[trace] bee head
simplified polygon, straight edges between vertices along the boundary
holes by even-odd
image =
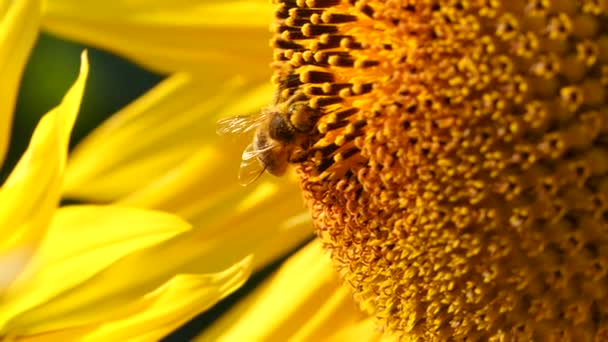
[[[290,124],[296,129],[301,132],[306,133],[310,132],[319,118],[320,114],[318,110],[311,107],[304,103],[300,102],[292,105],[289,110]]]

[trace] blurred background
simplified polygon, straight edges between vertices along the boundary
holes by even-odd
[[[58,104],[77,77],[80,66],[80,55],[83,49],[87,49],[89,53],[90,71],[82,103],[70,144],[72,148],[92,130],[103,121],[162,80],[163,76],[146,71],[127,61],[103,51],[62,40],[43,33],[39,37],[30,57],[21,84],[13,123],[11,141],[6,161],[0,169],[0,185],[4,181],[26,148],[34,128],[42,116]],[[287,258],[286,255],[262,271],[252,276],[244,286],[208,311],[198,316],[164,339],[164,341],[189,341],[242,297],[254,288]]]

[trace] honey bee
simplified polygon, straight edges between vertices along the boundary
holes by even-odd
[[[238,178],[241,185],[245,186],[251,184],[265,171],[275,176],[282,176],[286,171],[289,163],[296,163],[304,160],[309,146],[309,136],[319,115],[318,110],[311,108],[306,101],[302,101],[302,96],[294,95],[281,103],[278,99],[275,104],[263,108],[258,115],[239,115],[223,119],[218,122],[217,132],[219,135],[240,134],[254,132],[252,141],[243,152]]]

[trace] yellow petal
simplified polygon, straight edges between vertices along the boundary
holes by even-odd
[[[224,315],[196,340],[200,341],[317,341],[342,328],[356,323],[366,317],[357,308],[347,288],[341,286],[327,255],[324,254],[319,243],[315,241],[304,248],[286,262],[279,271]]]
[[[304,209],[297,185],[287,179],[273,179],[272,181],[262,182],[251,190],[240,187],[231,193],[227,191],[218,195],[219,200],[211,203],[198,200],[194,205],[202,204],[201,208],[190,207],[186,209],[195,210],[184,214],[190,215],[191,219],[199,227],[201,237],[212,237],[217,240],[220,245],[224,246],[215,257],[219,259],[228,258],[231,262],[248,254],[254,254],[254,269],[259,270],[274,260],[292,250],[313,235],[313,227],[308,212]],[[294,218],[303,216],[307,219],[294,222]],[[231,185],[225,185],[226,188],[231,188]]]
[[[0,298],[6,290],[24,269],[29,261],[31,256],[33,253],[33,248],[29,247],[23,247],[19,248],[16,248],[0,254]]]
[[[192,231],[153,247],[132,254],[116,262],[109,268],[96,275],[85,283],[45,303],[38,308],[25,312],[9,323],[10,331],[17,330],[22,331],[27,327],[26,332],[37,332],[43,330],[62,328],[70,324],[89,324],[94,321],[110,317],[115,317],[118,309],[120,314],[127,314],[118,308],[125,308],[125,302],[152,289],[169,274],[178,272],[180,264],[184,266],[183,270],[195,272],[211,272],[226,267],[216,260],[202,257],[206,255],[218,254],[208,252],[225,247],[213,242],[199,241],[192,245]],[[155,265],[154,270],[143,274],[134,273],[133,270],[143,269],[143,265]],[[33,292],[26,288],[24,293]]]
[[[189,274],[176,276],[143,298],[134,301],[128,305],[140,307],[141,311],[122,317],[115,317],[104,323],[87,325],[28,336],[18,338],[20,342],[55,341],[84,341],[88,342],[123,341],[135,342],[158,341],[201,312],[207,309],[239,288],[249,275],[249,257],[221,272],[209,274]]]
[[[335,331],[326,338],[322,339],[323,341],[330,342],[358,341],[359,342],[402,342],[415,341],[403,335],[400,340],[396,335],[383,334],[378,325],[373,318],[368,318],[349,325],[336,328]]]
[[[267,0],[210,1],[181,0],[175,1],[103,1],[49,0],[45,9],[42,23],[45,30],[64,37],[103,48],[124,56],[152,69],[163,72],[187,71],[204,75],[209,81],[216,82],[230,75],[240,74],[252,79],[267,80],[271,72],[266,66],[272,57],[268,44],[269,36],[268,25],[272,16],[271,4]]]
[[[151,208],[175,213],[191,222],[196,228],[189,240],[192,249],[197,249],[202,241],[212,242],[217,246],[212,253],[212,259],[225,264],[231,264],[250,254],[254,255],[253,268],[258,270],[290,251],[312,236],[313,232],[312,223],[308,211],[304,209],[303,202],[294,180],[288,177],[263,180],[245,188],[238,184],[236,177],[239,151],[219,150],[219,145],[214,148],[209,147],[196,154],[163,177],[118,202],[125,205]]]
[[[246,258],[228,269],[219,273],[196,275],[178,275],[162,286],[147,296],[146,301],[154,300],[143,312],[124,319],[111,322],[104,325],[83,337],[81,341],[97,341],[101,342],[110,341],[157,341],[188,321],[201,312],[207,309],[237,289],[245,282],[249,275],[249,269],[250,258]]]
[[[240,154],[233,145],[234,154],[224,150],[220,151],[219,138],[215,133],[216,122],[221,115],[255,112],[272,98],[270,85],[261,86],[238,78],[220,85],[211,85],[205,80],[194,79],[187,75],[179,74],[171,77],[109,119],[84,140],[72,153],[67,169],[64,190],[67,196],[102,201],[116,200],[143,188],[153,181],[163,182],[176,175],[172,170],[194,154],[205,159],[204,162],[213,166],[218,153],[223,153],[237,161]],[[235,176],[222,172],[215,175],[226,178]],[[244,96],[235,101],[235,93]],[[190,190],[200,195],[199,189]],[[222,181],[215,178],[215,182]]]
[[[81,322],[91,323],[124,308],[120,304],[127,297],[124,292],[133,291],[140,283],[136,281],[129,281],[129,277],[149,278],[161,277],[161,283],[170,278],[162,267],[152,267],[143,260],[122,274],[118,273],[115,278],[108,275],[116,273],[109,270],[143,249],[159,244],[189,229],[189,225],[173,215],[139,209],[110,206],[70,206],[58,210],[39,249],[26,269],[8,291],[0,304],[0,331],[12,333],[33,333],[72,326]]]
[[[192,241],[201,240],[215,241],[221,247],[213,257],[216,260],[223,260],[227,263],[232,263],[250,254],[255,255],[253,267],[258,270],[296,247],[312,235],[312,224],[294,180],[288,177],[274,178],[245,187],[239,185],[236,178],[240,153],[235,150],[220,150],[219,146],[206,148],[179,166],[165,177],[143,188],[135,194],[118,202],[126,205],[152,208],[175,213],[191,222],[197,229],[197,237]]]
[[[88,72],[88,64],[86,53],[83,53],[80,74],[78,78],[59,105],[46,114],[40,121],[33,134],[28,148],[0,190],[0,250],[4,253],[8,252],[14,248],[20,248],[35,245],[44,233],[60,198],[60,190],[68,147],[69,137],[78,112]],[[0,267],[3,262],[0,258]]]
[[[18,1],[0,0],[0,73],[1,77],[0,82],[0,124],[0,167],[2,163],[7,149],[9,139],[14,107],[21,78],[26,62],[37,36],[40,23],[40,0],[24,0]]]
[[[212,258],[229,265],[251,254],[255,255],[253,266],[256,270],[296,247],[313,234],[309,218],[285,228],[288,221],[306,211],[295,181],[286,177],[266,182],[262,180],[246,188],[239,185],[237,179],[240,155],[247,141],[233,142],[215,135],[216,123],[220,116],[257,111],[272,98],[271,85],[253,86],[237,79],[215,90],[215,95],[200,99],[207,82],[195,80],[185,75],[175,75],[116,115],[90,135],[71,155],[65,181],[65,191],[69,196],[117,203],[172,212],[184,218],[197,227],[197,235],[192,241],[214,241],[219,246]],[[195,242],[191,248],[198,249]]]
[[[77,328],[65,329],[33,335],[25,336],[21,336],[17,337],[8,335],[5,339],[8,341],[16,340],[20,342],[55,342],[74,341],[78,341],[81,337],[97,327],[97,324],[92,326],[85,326]]]

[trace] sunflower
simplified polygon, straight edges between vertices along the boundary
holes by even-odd
[[[258,1],[201,2],[184,0],[147,2],[145,6],[129,1],[92,4],[70,0],[46,2],[41,26],[49,32],[111,50],[153,70],[171,74],[160,85],[116,114],[81,143],[69,158],[62,187],[64,196],[90,202],[161,210],[176,214],[194,225],[165,248],[144,248],[136,253],[137,267],[152,267],[181,253],[188,254],[183,264],[209,269],[237,265],[257,271],[305,241],[312,232],[308,213],[302,209],[296,181],[304,193],[319,239],[298,252],[273,275],[204,332],[200,340],[365,340],[392,339],[450,340],[607,340],[608,336],[605,175],[608,171],[605,144],[608,76],[607,5],[602,1],[457,1],[276,0],[272,6]],[[314,127],[304,133],[307,157],[294,163],[297,173],[278,179],[263,178],[247,188],[240,188],[233,176],[243,144],[220,140],[213,134],[215,121],[228,114],[256,112],[273,98],[309,108],[315,115]],[[106,272],[103,279],[56,306],[70,308],[96,302],[119,272]],[[128,324],[151,324],[145,310],[122,312],[128,323],[114,324],[112,331],[151,340]],[[47,332],[83,324],[57,308],[57,324],[27,332]],[[142,277],[142,292],[124,292],[123,300],[146,300],[159,283]],[[196,314],[191,304],[164,315],[176,325]],[[266,47],[266,27],[273,22],[273,58]],[[89,312],[100,323],[118,303],[109,301],[107,311]],[[274,87],[267,85],[266,65],[274,58]],[[158,309],[188,297],[175,297],[175,301],[157,301]],[[5,260],[22,260],[19,249]],[[133,261],[115,265],[124,272]],[[166,271],[190,270],[173,264]],[[287,112],[289,121],[296,126],[298,118]],[[195,287],[177,286],[189,295]],[[321,246],[334,262],[329,264]]]
[[[276,2],[275,53],[277,84],[283,98],[299,96],[304,104],[317,112],[316,130],[309,133],[309,155],[298,167],[301,184],[321,240],[359,302],[368,306],[382,327],[404,338],[427,340],[465,339],[469,340],[608,341],[608,228],[607,204],[608,156],[606,123],[608,119],[608,3],[601,1],[384,1],[297,0]]]

